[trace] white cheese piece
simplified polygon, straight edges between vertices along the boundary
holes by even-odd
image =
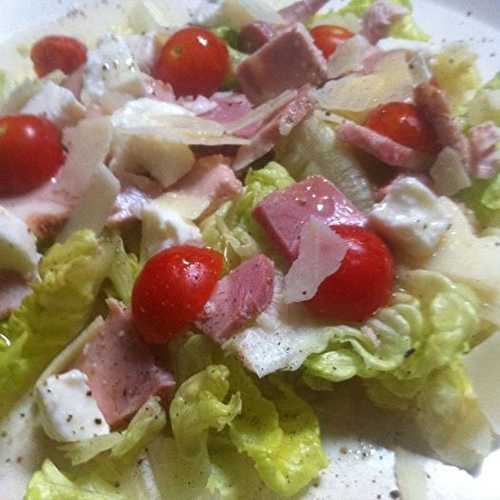
[[[144,35],[131,35],[126,37],[125,40],[131,52],[133,57],[139,68],[142,72],[150,73],[152,68],[155,63],[158,56],[158,46],[156,40],[156,32],[151,32]]]
[[[439,154],[435,162],[430,170],[430,175],[434,181],[434,187],[436,192],[445,196],[452,196],[471,185],[470,178],[468,174],[463,160],[459,152],[455,149],[448,146],[443,149]]]
[[[205,26],[216,26],[221,20],[221,16],[224,11],[225,0],[191,0],[186,2],[189,15],[193,24]]]
[[[137,33],[152,31],[161,27],[183,27],[191,22],[190,16],[185,2],[180,2],[177,0],[138,0],[132,7],[128,14],[128,18],[129,24],[133,31]]]
[[[446,213],[439,204],[439,200],[426,186],[416,179],[408,177],[394,182],[388,194],[381,203],[375,205],[370,214],[371,225],[388,240],[406,254],[419,258],[432,255],[449,226],[450,220]]]
[[[500,399],[499,395],[500,379],[500,332],[495,334],[473,349],[464,359],[464,365],[478,400],[481,409],[485,415],[495,433],[500,436]]]
[[[15,216],[6,209],[0,206],[0,270],[16,271],[24,276],[32,277],[36,274],[38,263],[41,257],[37,250],[35,237],[24,221]]]
[[[96,401],[92,396],[87,381],[87,375],[75,369],[63,374],[51,376],[36,387],[35,396],[39,409],[42,426],[49,437],[59,442],[74,442],[110,433],[110,429],[97,405]]]
[[[177,212],[159,200],[154,200],[144,207],[142,217],[143,221],[142,232],[141,255],[143,259],[147,259],[164,249],[177,245],[188,244],[202,244],[202,236],[197,226],[183,217]]]
[[[145,87],[140,70],[124,38],[112,34],[103,36],[95,50],[89,51],[83,77],[81,98],[83,103],[87,105],[94,101],[98,101],[103,95],[110,91],[115,91],[139,97],[145,95]]]
[[[223,345],[224,350],[235,352],[249,370],[262,377],[281,370],[293,371],[298,369],[309,355],[324,351],[328,344],[331,334],[329,329],[315,323],[300,304],[285,304],[283,297],[284,280],[280,274],[276,274],[273,300],[270,306],[256,319],[255,324],[244,329]]]
[[[97,168],[88,188],[77,207],[72,213],[63,230],[59,236],[57,241],[64,241],[72,234],[77,231],[84,229],[89,229],[98,235],[102,232],[108,218],[111,214],[117,197],[120,192],[120,183],[107,166],[101,164]]]
[[[40,91],[35,94],[25,105],[20,112],[22,114],[30,114],[40,116],[46,118],[51,121],[60,128],[69,126],[73,126],[85,116],[86,110],[84,106],[78,102],[71,91],[50,81],[46,81],[43,85]]]
[[[212,13],[212,18],[215,23],[228,25],[232,28],[239,30],[246,24],[256,21],[262,21],[273,24],[286,24],[284,20],[277,10],[276,10],[264,0],[224,0],[222,8],[218,11],[216,16]]]
[[[210,206],[210,198],[202,195],[195,196],[195,195],[173,190],[165,193],[155,200],[156,202],[169,207],[170,209],[175,211],[184,218],[193,221],[197,220]]]

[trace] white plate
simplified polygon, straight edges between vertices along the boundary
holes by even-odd
[[[368,500],[391,499],[391,493],[397,489],[393,473],[394,453],[390,450],[398,440],[397,426],[392,418],[368,407],[363,400],[342,389],[331,395],[316,395],[331,464],[321,475],[319,485],[308,490],[307,498],[318,500]],[[23,0],[0,0],[2,12],[0,16],[0,68],[20,77],[31,75],[31,62],[22,56],[22,48],[45,34],[61,33],[72,34],[91,42],[110,27],[118,28],[124,24],[126,7],[130,0]],[[414,0],[416,21],[430,34],[437,45],[458,40],[468,41],[480,56],[480,69],[486,79],[500,70],[500,0],[440,0]],[[425,467],[428,477],[428,500],[500,500],[500,449],[485,461],[481,471],[475,477],[465,472],[430,459],[425,459]],[[4,464],[5,447],[0,446],[0,483],[7,482],[10,474],[15,475],[21,473],[13,463],[8,470]],[[7,485],[16,488],[1,492],[11,500],[21,498],[19,483]],[[330,398],[330,403],[319,402]],[[333,1],[334,5],[345,3]],[[274,0],[283,3],[287,0]],[[414,500],[408,496],[405,500]]]

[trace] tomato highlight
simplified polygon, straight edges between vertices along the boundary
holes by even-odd
[[[331,25],[320,25],[311,29],[311,34],[316,45],[322,52],[325,58],[327,59],[334,54],[338,46],[345,41],[354,36],[354,34],[348,30],[339,26]]]
[[[58,69],[68,75],[72,73],[87,61],[87,50],[85,45],[75,38],[64,36],[48,36],[39,40],[32,48],[31,53],[31,57],[36,74],[41,78]]]
[[[209,97],[213,94],[222,86],[230,66],[229,52],[224,41],[208,30],[196,27],[181,29],[170,38],[164,46],[153,70],[153,76],[163,82],[171,84],[177,97],[202,95]]]
[[[64,160],[64,151],[59,130],[53,123],[46,119],[30,115],[17,115],[0,117],[0,196],[14,196],[26,193],[40,186],[54,177],[63,164]]]
[[[394,275],[394,266],[392,254],[384,242],[374,233],[366,229],[355,226],[337,225],[330,228],[345,240],[348,246],[348,251],[339,269],[321,284],[315,296],[310,300],[306,302],[307,307],[316,315],[325,319],[350,322],[361,322],[366,320],[374,313],[389,302],[393,291]]]
[[[223,258],[221,254],[210,249],[185,245],[169,248],[155,255],[146,263],[135,284],[132,296],[132,310],[134,323],[139,333],[146,342],[152,344],[164,344],[186,329],[191,322],[196,320],[210,296],[219,278],[223,264]]]
[[[432,127],[417,107],[410,103],[398,102],[392,102],[379,107],[370,113],[366,122],[366,126],[371,129],[380,134],[390,138],[398,143],[421,152],[433,154],[439,152],[439,145],[437,137]]]

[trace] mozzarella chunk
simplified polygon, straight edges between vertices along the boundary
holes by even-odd
[[[78,102],[71,91],[50,81],[46,81],[43,85],[41,89],[28,101],[20,111],[21,114],[30,114],[40,116],[46,118],[51,121],[60,128],[64,128],[69,126],[73,126],[85,116],[86,110],[84,106]]]
[[[36,238],[23,220],[15,216],[6,209],[0,206],[0,270],[16,271],[24,276],[31,277],[36,274],[38,263],[41,257],[36,248]]]
[[[142,216],[143,220],[141,252],[141,256],[146,259],[152,256],[162,250],[176,245],[189,244],[202,244],[202,236],[197,226],[188,220],[164,203],[160,200],[154,200],[144,207]]]
[[[47,435],[58,442],[74,442],[110,433],[110,428],[91,393],[87,381],[87,376],[79,370],[74,369],[66,373],[52,376],[36,387],[35,396],[40,413],[41,423]]]
[[[422,183],[415,178],[407,177],[397,181],[392,185],[388,194],[381,203],[375,205],[370,215],[371,225],[388,240],[400,249],[404,253],[418,258],[430,256],[437,248],[450,223],[450,219],[439,203],[439,199]]]
[[[133,57],[141,71],[148,73],[150,72],[157,58],[158,52],[158,48],[156,40],[156,32],[152,32],[144,35],[131,35],[126,37],[126,42],[131,52]]]
[[[99,99],[109,91],[128,94],[138,97],[145,95],[145,88],[140,70],[132,55],[132,53],[124,39],[113,34],[103,36],[95,50],[89,52],[83,77],[81,98],[85,105]]]

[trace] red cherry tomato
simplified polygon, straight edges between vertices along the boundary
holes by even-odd
[[[209,249],[185,245],[173,247],[159,253],[153,257],[146,263],[135,284],[132,296],[132,310],[135,326],[145,341],[152,344],[159,344],[166,343],[183,330],[198,317],[211,294],[218,280],[223,264],[223,258],[221,254]]]
[[[163,48],[153,71],[153,76],[158,79],[171,84],[177,96],[198,95],[210,96],[218,90],[222,85],[229,69],[229,52],[224,42],[214,34],[202,28],[193,27],[183,29],[175,33],[167,42]]]
[[[45,183],[57,173],[64,161],[64,152],[61,140],[61,134],[54,124],[46,119],[30,115],[17,115],[0,117],[0,196],[12,196],[25,193]]]
[[[34,65],[35,71],[40,78],[45,76],[55,70],[60,70],[66,74],[72,73],[79,67],[86,62],[87,56],[87,50],[84,44],[75,38],[64,36],[48,36],[41,39],[32,47],[31,54],[31,58]]]
[[[311,34],[317,47],[321,50],[325,58],[328,59],[336,50],[339,44],[354,36],[354,34],[348,30],[338,26],[330,25],[322,25],[314,27],[311,31]]]
[[[425,153],[436,153],[439,149],[438,141],[434,130],[417,107],[411,104],[402,102],[393,102],[381,106],[371,112],[366,122],[366,126],[375,131],[403,145]]]
[[[348,243],[348,251],[338,271],[326,279],[320,286],[315,296],[305,304],[317,315],[326,319],[351,322],[360,322],[367,319],[380,308],[387,304],[392,294],[394,276],[392,255],[386,245],[375,233],[360,227],[338,225],[331,228]]]

